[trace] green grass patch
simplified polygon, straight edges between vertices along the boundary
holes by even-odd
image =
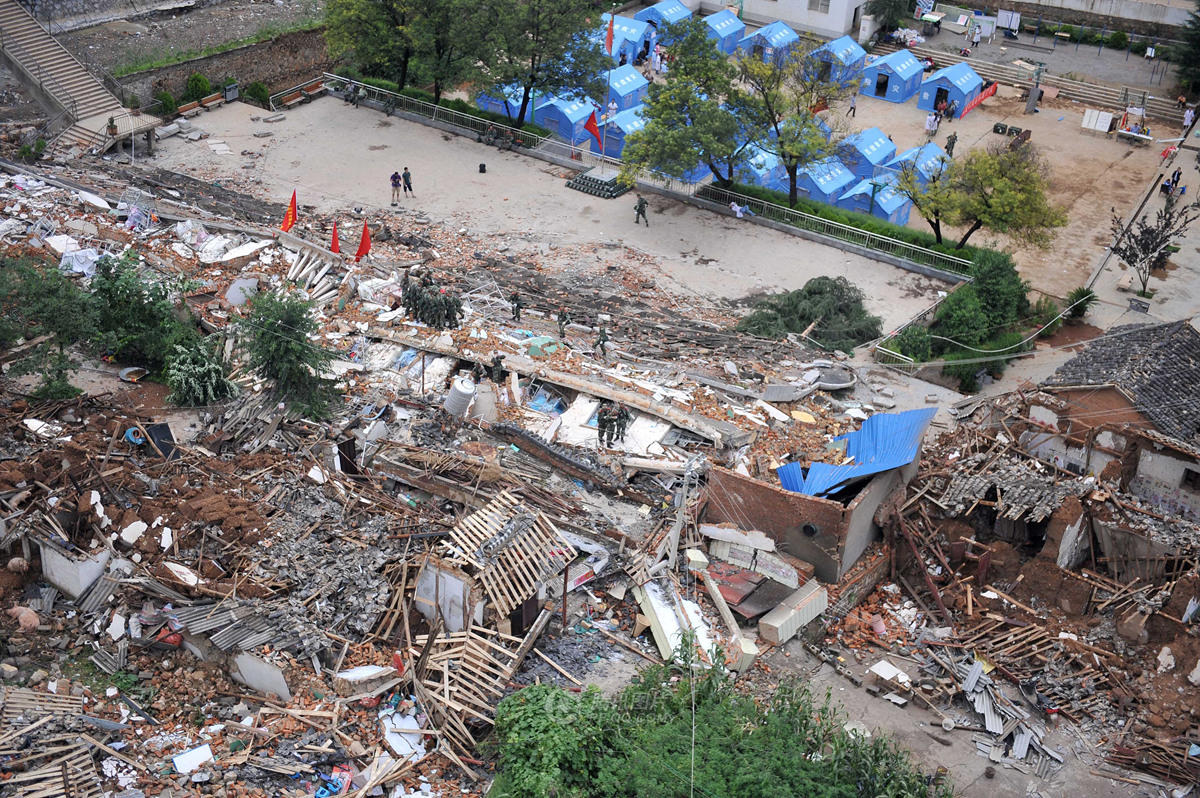
[[[266,25],[252,35],[214,45],[198,50],[165,53],[118,66],[112,70],[112,74],[118,78],[137,73],[175,65],[195,59],[216,55],[246,46],[260,43],[285,34],[319,29],[325,24],[322,18],[311,18],[289,25]]]

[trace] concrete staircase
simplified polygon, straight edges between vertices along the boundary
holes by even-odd
[[[50,148],[52,154],[64,155],[77,146],[82,152],[96,148],[105,149],[116,141],[156,125],[159,120],[147,115],[132,117],[120,101],[15,0],[0,0],[0,51],[17,72],[40,90],[46,99],[58,106],[69,116],[72,125],[53,142]],[[118,136],[108,136],[107,123],[110,117],[118,118]]]

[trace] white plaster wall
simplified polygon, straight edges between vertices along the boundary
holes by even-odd
[[[78,599],[103,574],[111,555],[109,549],[100,549],[91,556],[74,556],[52,543],[39,541],[43,573],[46,580],[72,599]]]
[[[743,19],[749,27],[757,28],[774,21],[783,21],[798,32],[809,31],[828,38],[836,38],[846,34],[857,35],[857,30],[851,30],[855,9],[865,4],[865,0],[830,0],[829,13],[809,12],[807,0],[743,0]],[[702,17],[728,7],[715,2],[696,0],[682,0],[685,6]]]
[[[1052,410],[1043,406],[1034,404],[1029,406],[1029,415],[1030,419],[1038,423],[1047,425],[1057,429],[1059,418],[1057,414]]]
[[[1190,465],[1193,470],[1200,470],[1200,466],[1194,461],[1184,460],[1166,453],[1141,449],[1134,478],[1130,481],[1129,490],[1161,511],[1180,515],[1193,520],[1200,520],[1200,493],[1181,486],[1185,470]]]
[[[1036,5],[1065,12],[1081,12],[1151,23],[1181,27],[1186,25],[1191,10],[1190,6],[1179,6],[1133,0],[1040,0]],[[1022,15],[1023,23],[1028,15]]]
[[[1063,568],[1072,569],[1079,567],[1087,557],[1089,546],[1086,521],[1086,513],[1081,513],[1080,517],[1072,524],[1068,525],[1064,531],[1060,541],[1056,564]]]

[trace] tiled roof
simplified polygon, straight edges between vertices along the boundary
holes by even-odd
[[[1102,338],[1089,344],[1080,354],[1062,366],[1041,385],[1045,387],[1070,387],[1096,385],[1112,385],[1123,393],[1140,413],[1147,417],[1161,432],[1187,443],[1200,442],[1200,333],[1191,319],[1161,324],[1126,325],[1112,329]]]

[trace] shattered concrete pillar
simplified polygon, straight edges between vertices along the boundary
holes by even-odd
[[[1126,639],[1139,644],[1145,644],[1148,640],[1148,634],[1146,627],[1148,616],[1135,609],[1117,620],[1117,632]]]

